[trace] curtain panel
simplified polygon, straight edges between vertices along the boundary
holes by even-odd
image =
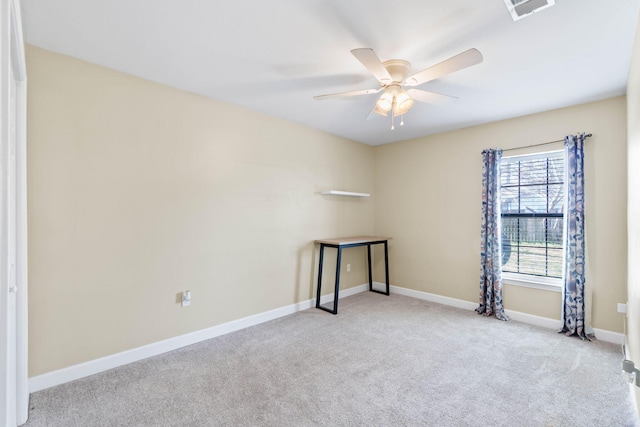
[[[584,144],[586,137],[584,133],[577,135],[569,135],[565,137],[566,177],[566,220],[564,245],[565,249],[565,267],[562,312],[563,328],[559,331],[569,335],[576,335],[583,339],[590,339],[586,326],[585,303],[585,289],[586,285],[585,274],[585,262],[584,187]]]
[[[502,154],[501,149],[487,149],[482,152],[483,159],[482,178],[482,208],[481,249],[480,284],[479,306],[476,310],[477,313],[487,316],[495,315],[500,320],[509,320],[509,317],[505,314],[502,302],[501,248],[500,211],[500,200],[499,196],[500,182],[500,161]]]

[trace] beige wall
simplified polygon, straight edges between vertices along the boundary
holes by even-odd
[[[628,248],[629,257],[628,272],[628,316],[627,320],[628,328],[628,348],[631,359],[635,362],[636,367],[640,368],[640,261],[640,210],[640,17],[639,24],[637,28],[631,66],[629,74],[627,98],[628,114],[628,236],[629,243]],[[638,409],[640,407],[640,389],[635,388]]]
[[[392,236],[391,253],[391,284],[472,302],[478,302],[479,274],[481,182],[481,152],[483,148],[498,147],[505,149],[561,139],[567,134],[585,131],[593,134],[586,144],[585,160],[587,245],[593,295],[592,325],[596,328],[619,332],[623,332],[623,316],[617,313],[616,303],[626,301],[626,263],[627,259],[626,226],[626,107],[624,96],[602,101],[464,129],[423,138],[376,147],[376,167],[375,230],[377,234]],[[560,319],[561,293],[505,285],[504,302],[505,308],[553,319]]]
[[[223,103],[204,98],[33,47],[28,47],[29,275],[30,279],[29,316],[30,377],[43,373],[312,298],[316,271],[313,239],[373,233],[373,199],[320,196],[318,191],[334,189],[373,193],[374,148]],[[365,283],[364,249],[354,248],[345,252],[343,263],[353,263],[351,273],[343,272],[343,288]],[[182,309],[175,299],[178,292],[189,289],[192,293],[192,306]],[[332,255],[324,272],[331,281],[334,261]]]
[[[477,302],[479,258],[480,150],[489,147],[509,148],[558,139],[569,133],[588,131],[595,135],[587,142],[587,231],[593,294],[593,327],[622,332],[622,317],[616,313],[616,303],[626,301],[626,100],[622,97],[374,148],[36,48],[28,47],[29,97],[29,138],[30,376],[43,373],[312,298],[315,284],[317,251],[311,241],[316,238],[373,233],[391,236],[391,280],[396,285],[468,301]],[[555,319],[559,317],[561,294],[505,285],[506,308]],[[351,274],[343,270],[343,289],[366,282],[364,249],[346,250],[343,264],[352,263]],[[338,189],[373,193],[370,199],[320,196],[319,190]],[[192,306],[181,309],[175,295],[187,288],[193,292]],[[327,292],[333,277],[333,253],[329,253],[325,273]]]

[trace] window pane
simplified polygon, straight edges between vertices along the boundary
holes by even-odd
[[[562,265],[563,255],[562,250],[563,222],[562,218],[547,218],[543,217],[529,218],[516,218],[502,217],[503,271],[553,277],[562,277]]]
[[[509,262],[503,266],[503,271],[532,275],[549,277],[562,278],[562,248],[546,249],[543,247],[520,247],[518,251],[512,252]]]
[[[519,213],[519,201],[518,197],[519,195],[519,191],[518,187],[503,187],[500,194],[501,206],[501,213]]]
[[[564,161],[561,154],[553,154],[548,158],[543,158],[506,162],[501,165],[501,209],[503,214],[513,213],[526,214],[553,213],[562,213],[564,200]]]
[[[539,184],[544,184],[548,182],[556,182],[562,180],[562,163],[558,162],[553,159],[538,159],[533,161],[521,162],[521,168],[520,185]]]
[[[505,187],[501,189],[501,210],[503,214],[516,213],[562,213],[564,200],[564,184],[535,185],[522,187]]]

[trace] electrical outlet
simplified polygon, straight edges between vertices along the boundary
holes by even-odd
[[[347,264],[347,272],[350,272],[351,270],[351,264]]]
[[[189,306],[191,301],[191,294],[189,290],[185,291],[183,291],[182,294],[181,305],[182,307]]]
[[[618,303],[617,306],[617,312],[620,313],[626,313],[627,311],[627,305],[623,303]]]

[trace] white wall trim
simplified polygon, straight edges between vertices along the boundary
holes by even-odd
[[[503,272],[503,283],[508,285],[532,288],[561,293],[563,289],[562,279],[531,276],[522,274]]]
[[[29,379],[29,388],[31,393],[35,392],[105,371],[123,365],[141,360],[220,336],[311,308],[315,306],[315,298],[233,321],[165,340],[86,362],[36,376]],[[474,310],[478,304],[471,302],[396,286],[390,286],[390,293],[396,294],[468,310]],[[560,321],[510,310],[505,311],[512,319],[525,323],[557,330],[560,326]],[[596,328],[595,332],[598,339],[618,344],[622,344],[624,335]],[[368,291],[368,284],[363,284],[339,292],[340,299],[363,292]],[[329,294],[321,297],[322,304],[332,301],[333,295]],[[375,287],[384,287],[384,283],[374,282]]]
[[[0,7],[0,156],[0,239],[2,243],[0,250],[0,366],[0,425],[14,426],[24,424],[27,420],[28,412],[27,365],[27,328],[26,321],[27,299],[26,264],[27,260],[26,243],[27,218],[26,211],[26,68],[20,9],[20,0],[0,0]]]
[[[411,289],[391,285],[390,290],[391,293],[402,295],[450,306],[468,310],[474,310],[479,304],[457,299],[429,293],[418,291]]]
[[[215,326],[129,350],[35,376],[29,379],[29,389],[31,393],[102,372],[123,365],[141,360],[243,329],[314,307],[315,307],[315,298],[300,302]],[[339,299],[368,290],[368,283],[339,291]],[[321,296],[321,303],[325,304],[333,300],[333,294]]]
[[[391,292],[397,294],[451,306],[469,310],[474,310],[479,304],[457,299],[395,286],[391,286]],[[561,320],[548,318],[506,309],[505,313],[514,320],[533,325],[552,329],[559,330],[562,324]],[[601,329],[594,328],[594,332],[598,340],[604,341],[620,345],[624,343],[624,334]]]
[[[625,337],[623,334],[597,328],[593,328],[596,338],[600,340],[620,345],[623,345],[625,341]]]

